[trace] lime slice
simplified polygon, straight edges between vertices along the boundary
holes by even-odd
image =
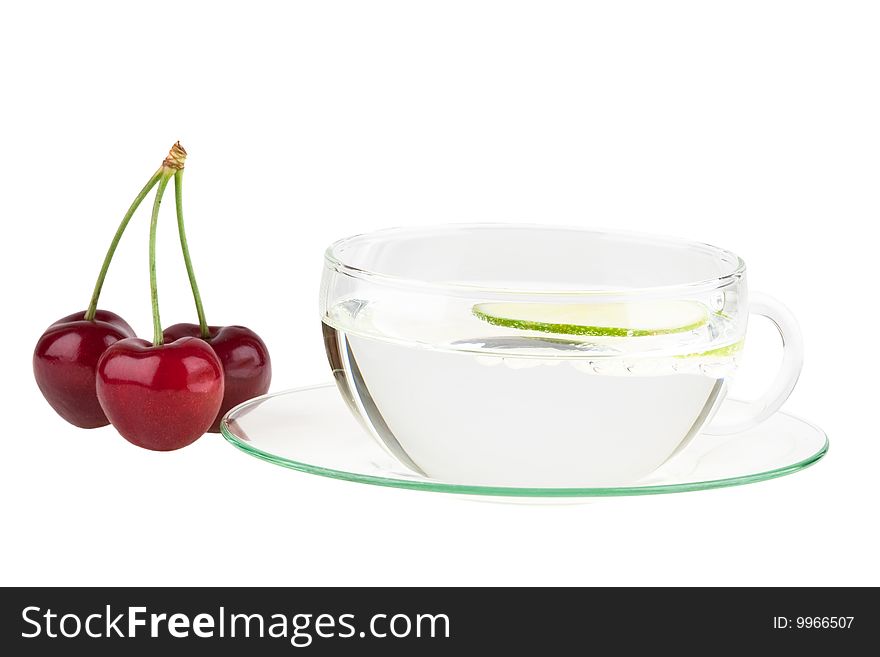
[[[488,303],[476,304],[472,310],[475,316],[493,325],[517,329],[571,335],[628,337],[633,336],[652,336],[690,331],[706,324],[708,320],[708,310],[702,303],[691,301],[657,301],[652,302],[577,304],[511,303]]]
[[[724,346],[705,351],[674,356],[677,358],[691,358],[714,357],[725,357],[734,356],[742,350],[744,345],[744,339],[742,339],[737,342]]]

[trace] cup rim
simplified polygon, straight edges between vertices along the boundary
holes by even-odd
[[[745,276],[746,265],[742,258],[731,251],[700,241],[642,232],[560,225],[547,225],[532,223],[494,222],[468,222],[458,223],[435,224],[424,226],[399,226],[355,234],[332,242],[324,252],[325,264],[337,272],[353,278],[385,285],[436,292],[443,291],[462,293],[485,293],[500,296],[527,296],[542,297],[565,296],[618,296],[691,294],[723,288]],[[445,231],[489,230],[493,229],[533,229],[551,231],[569,231],[650,241],[661,244],[698,248],[712,252],[725,262],[732,261],[732,269],[719,276],[700,280],[674,284],[613,289],[527,289],[504,286],[490,286],[460,282],[431,281],[388,274],[347,264],[337,253],[339,248],[365,238],[381,238],[392,239],[396,236]]]

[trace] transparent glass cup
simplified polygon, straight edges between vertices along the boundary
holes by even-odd
[[[479,485],[587,487],[632,483],[651,473],[682,449],[698,433],[735,433],[755,426],[778,410],[793,389],[802,364],[802,339],[795,320],[783,305],[767,296],[747,293],[745,262],[731,252],[701,243],[635,234],[513,224],[474,224],[387,230],[340,240],[326,250],[320,301],[326,351],[339,391],[366,429],[407,468],[447,482]],[[780,331],[784,347],[782,367],[769,389],[734,420],[715,419],[740,359],[750,312],[769,317]]]

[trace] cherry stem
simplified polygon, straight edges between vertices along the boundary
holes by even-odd
[[[183,169],[179,169],[174,173],[176,209],[180,243],[198,316],[201,338],[207,341],[210,337],[210,332],[206,320],[202,302],[189,251],[184,224],[182,195],[183,187]]]
[[[162,174],[161,167],[150,179],[137,196],[124,216],[108,249],[96,282],[90,302],[83,318],[88,321],[94,321],[98,302],[109,267],[121,238],[135,212],[143,200],[159,180]]]
[[[158,186],[152,210],[150,229],[149,250],[149,263],[152,312],[154,335],[153,342],[154,346],[161,346],[164,342],[159,310],[156,270],[156,241],[157,223],[161,201],[166,188],[173,171],[164,166],[160,170]]]

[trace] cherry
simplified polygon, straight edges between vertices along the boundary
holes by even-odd
[[[116,327],[121,331],[126,334],[126,337],[136,337],[136,333],[132,327],[121,317],[117,314],[110,311],[95,309],[94,321],[99,322],[105,322]],[[82,321],[85,319],[86,311],[81,311],[66,316],[53,323],[50,328],[64,323]]]
[[[107,251],[87,310],[64,317],[53,324],[40,336],[33,355],[33,370],[39,388],[51,406],[67,421],[81,428],[94,428],[107,425],[108,421],[98,401],[95,390],[96,367],[99,358],[107,347],[120,340],[136,336],[131,326],[115,313],[96,309],[106,275],[118,244],[135,211],[160,177],[161,169],[153,175],[134,200],[122,220]]]
[[[85,320],[86,311],[75,313],[60,319],[47,328],[38,340],[33,356],[33,370],[39,389],[55,411],[69,423],[82,428],[94,428],[106,426],[109,422],[99,403],[96,394],[96,369],[99,358],[107,348],[116,342],[135,335],[133,329],[119,316],[109,311],[96,310],[92,320]]]
[[[220,360],[208,344],[196,338],[185,338],[158,345],[136,338],[128,338],[111,345],[99,359],[97,374],[97,397],[107,417],[120,434],[130,442],[144,448],[160,451],[174,450],[191,444],[208,430],[216,417],[224,395],[224,379]]]
[[[206,321],[186,241],[182,208],[182,181],[186,152],[178,142],[133,202],[117,230],[100,271],[88,310],[56,321],[41,337],[34,355],[34,373],[41,390],[52,405],[61,415],[78,426],[101,426],[111,422],[128,441],[148,449],[169,451],[189,445],[209,429],[217,430],[220,419],[231,406],[267,391],[272,373],[267,347],[253,331],[241,326],[209,327]],[[116,314],[97,310],[98,298],[116,247],[133,214],[150,190],[157,185],[150,225],[149,266],[153,324],[153,343],[136,338],[130,326]],[[156,270],[156,229],[161,200],[172,177],[174,181],[180,241],[199,320],[199,324],[177,324],[163,334],[159,312]]]
[[[256,333],[243,326],[208,326],[189,251],[184,224],[182,196],[183,172],[182,167],[174,173],[176,208],[179,237],[183,256],[199,321],[198,325],[185,323],[171,326],[164,330],[164,338],[170,340],[188,336],[199,337],[210,345],[222,362],[225,378],[225,393],[222,405],[210,431],[219,432],[219,423],[227,411],[237,404],[267,392],[271,378],[271,366],[269,354],[265,344]]]
[[[203,338],[211,347],[218,357],[223,368],[225,383],[225,390],[221,406],[210,429],[211,432],[219,432],[219,423],[223,416],[232,408],[242,402],[267,392],[271,381],[271,364],[269,354],[264,342],[254,331],[242,326],[208,326],[208,338]],[[188,336],[200,338],[202,334],[199,324],[179,323],[166,328],[163,333],[165,341],[176,340]]]
[[[169,180],[174,176],[182,246],[186,254],[186,245],[182,227],[181,186],[186,151],[177,142],[157,172],[158,184],[151,217],[149,247],[149,267],[153,325],[153,343],[130,337],[108,347],[98,362],[96,386],[98,400],[108,419],[124,438],[136,445],[149,449],[163,451],[178,449],[192,443],[210,428],[220,408],[225,389],[223,369],[220,360],[208,343],[200,339],[185,337],[166,343],[162,332],[159,310],[156,269],[156,231],[160,205]],[[187,261],[190,278],[194,282],[191,267]]]

